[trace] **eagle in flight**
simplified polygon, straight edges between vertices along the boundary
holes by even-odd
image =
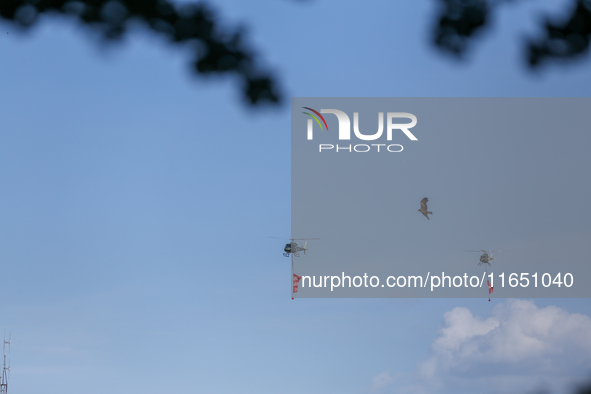
[[[423,198],[420,203],[421,207],[418,211],[420,212],[430,220],[428,214],[433,214],[432,212],[427,210],[427,206],[428,198]]]

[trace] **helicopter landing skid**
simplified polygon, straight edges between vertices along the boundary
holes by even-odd
[[[286,257],[289,257],[289,253],[284,253],[282,254]]]

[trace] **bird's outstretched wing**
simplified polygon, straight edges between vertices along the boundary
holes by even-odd
[[[428,198],[423,198],[420,203],[421,205],[421,209],[427,210],[427,206]]]

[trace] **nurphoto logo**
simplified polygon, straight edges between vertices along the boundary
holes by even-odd
[[[333,114],[337,117],[338,123],[338,138],[340,141],[347,140],[351,140],[351,122],[349,117],[345,112],[335,109],[320,109],[320,112],[308,107],[301,107],[312,112],[302,112],[310,117],[307,122],[307,140],[313,140],[314,136],[314,120],[322,131],[325,127],[328,132],[328,125],[322,114]],[[418,140],[409,129],[413,128],[417,123],[417,117],[411,113],[401,112],[388,112],[386,116],[386,141],[392,141],[393,131],[400,130],[413,142]],[[336,152],[342,151],[363,153],[368,152],[373,149],[380,152],[380,148],[385,147],[382,151],[395,152],[402,152],[403,146],[399,144],[375,144],[338,145],[328,144],[319,144],[319,152],[328,151],[332,150]],[[384,112],[378,112],[378,130],[373,134],[362,134],[359,128],[359,112],[353,112],[353,131],[356,138],[363,141],[375,141],[382,137],[384,130]],[[410,123],[394,123],[394,119],[404,119],[410,119]]]

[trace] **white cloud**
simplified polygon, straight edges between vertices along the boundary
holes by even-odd
[[[539,309],[532,301],[511,300],[494,307],[492,316],[484,320],[474,315],[467,308],[456,308],[444,314],[444,324],[437,339],[432,343],[432,356],[420,364],[413,382],[396,391],[418,393],[526,393],[546,388],[554,392],[571,392],[572,384],[588,378],[591,371],[591,318],[585,315],[569,313],[562,309],[554,306]]]
[[[373,378],[372,381],[371,390],[374,391],[379,391],[393,382],[393,380],[390,376],[388,372],[382,372]]]

